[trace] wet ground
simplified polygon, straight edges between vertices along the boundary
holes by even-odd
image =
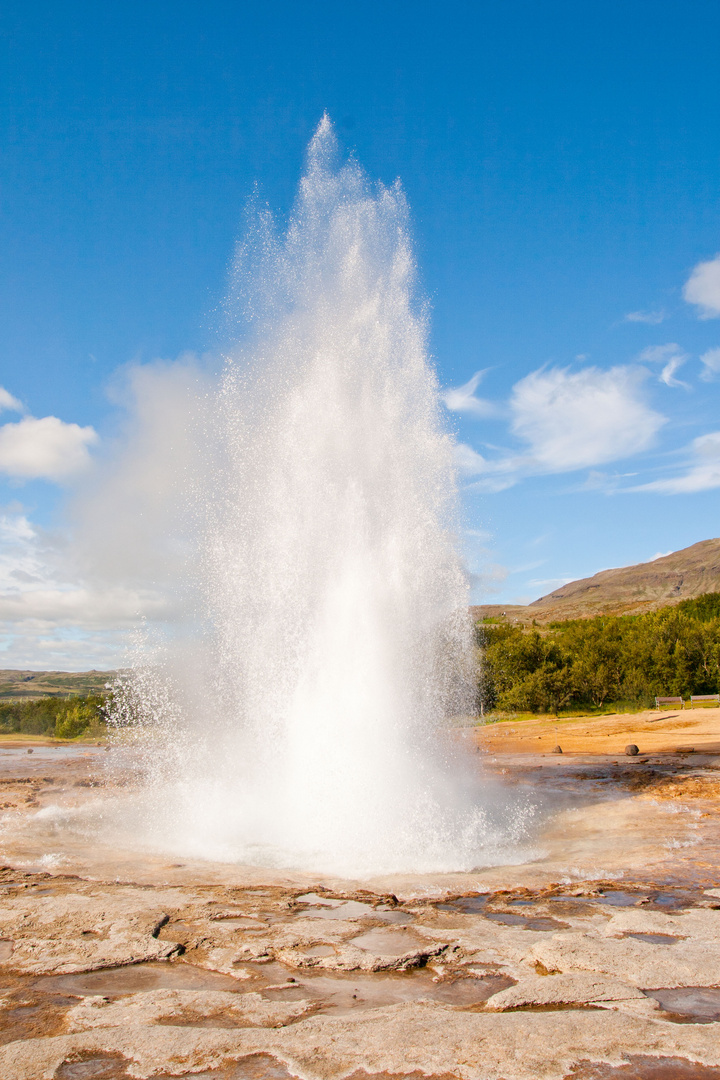
[[[391,877],[364,882],[228,865],[173,863],[89,839],[62,818],[107,797],[104,746],[46,747],[0,747],[0,853],[0,1075],[4,1080],[197,1077],[242,1080],[409,1078],[488,1080],[720,1080],[720,804],[717,797],[720,755],[669,751],[627,757],[596,754],[491,753],[483,767],[538,799],[537,831],[527,861],[465,874]]]

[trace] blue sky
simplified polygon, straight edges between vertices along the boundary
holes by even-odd
[[[115,663],[120,629],[132,620],[124,601],[100,603],[71,576],[62,539],[66,505],[87,462],[111,445],[122,419],[122,385],[129,366],[213,350],[232,252],[253,185],[282,216],[291,207],[307,142],[324,109],[333,117],[341,140],[372,176],[389,183],[399,176],[410,201],[421,280],[432,309],[432,350],[461,449],[467,554],[479,601],[529,601],[564,580],[643,560],[717,534],[720,469],[720,9],[716,2],[375,3],[349,4],[17,3],[7,0],[0,13],[0,229],[0,337],[2,523],[0,573],[6,666],[83,667]]]

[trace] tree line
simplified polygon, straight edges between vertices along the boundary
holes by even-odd
[[[0,702],[0,735],[17,733],[43,735],[58,738],[72,739],[84,734],[103,734],[105,729],[107,698],[100,694],[77,696],[69,698],[47,697],[33,700]]]
[[[482,654],[478,701],[484,712],[495,708],[511,711],[550,712],[579,707],[597,709],[613,704],[650,708],[656,696],[683,696],[720,692],[720,593],[716,592],[637,616],[604,616],[551,623],[544,629],[486,622],[476,624],[476,640]]]

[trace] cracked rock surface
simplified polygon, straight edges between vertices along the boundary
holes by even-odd
[[[219,870],[138,861],[135,875],[126,861],[121,881],[102,865],[43,869],[17,851],[0,872],[0,1077],[4,1080],[121,1080],[196,1076],[200,1080],[357,1080],[399,1078],[410,1080],[720,1080],[720,892],[716,879],[676,875],[661,882],[647,875],[591,879],[565,873],[552,879],[546,864],[527,869],[506,868],[430,882],[345,882],[234,868]],[[10,814],[34,814],[43,804],[43,785],[37,781],[31,805],[14,803]],[[709,804],[702,811],[712,823],[714,810]],[[64,780],[54,777],[53,798]],[[91,787],[74,787],[95,798]],[[24,801],[28,786],[17,784]]]

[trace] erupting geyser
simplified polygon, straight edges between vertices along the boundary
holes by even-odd
[[[325,117],[310,144],[307,167],[289,226],[281,237],[262,213],[240,255],[230,307],[242,329],[240,343],[228,348],[225,368],[209,409],[199,453],[207,457],[206,480],[192,492],[194,515],[200,523],[195,575],[196,615],[190,642],[176,640],[136,671],[119,694],[116,719],[137,724],[146,778],[142,830],[148,845],[181,855],[351,873],[457,870],[506,859],[510,832],[522,830],[521,814],[507,815],[441,736],[449,717],[472,711],[474,671],[465,579],[456,547],[456,495],[452,440],[442,427],[436,379],[427,355],[425,315],[414,294],[414,269],[404,197],[399,187],[374,189],[356,163],[338,163],[333,129]]]

